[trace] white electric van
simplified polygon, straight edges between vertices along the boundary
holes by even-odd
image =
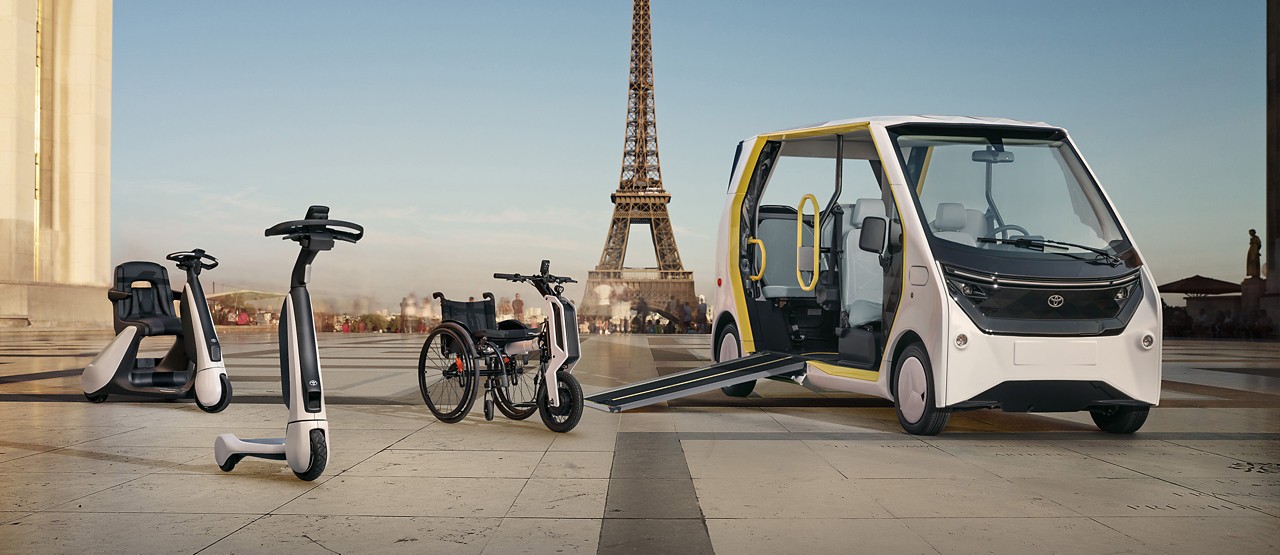
[[[729,395],[748,396],[758,378],[773,377],[894,400],[900,425],[911,434],[940,433],[953,410],[994,408],[1014,412],[1089,411],[1100,429],[1120,434],[1136,432],[1159,400],[1161,379],[1161,310],[1155,281],[1117,212],[1064,129],[1040,123],[995,118],[908,116],[849,119],[758,135],[738,144],[719,229],[712,350],[716,365],[601,393],[587,399],[592,406],[617,411],[720,387]]]

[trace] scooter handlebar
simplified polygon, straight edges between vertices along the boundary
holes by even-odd
[[[324,233],[329,235],[338,240],[355,243],[363,237],[364,228],[357,224],[345,221],[325,219],[307,219],[301,220],[288,221],[277,224],[265,230],[264,236],[281,236],[285,239],[298,240],[313,234]]]
[[[520,282],[527,279],[519,274],[495,273],[492,275],[496,279],[501,279],[516,282]]]
[[[219,264],[218,260],[201,249],[195,249],[191,251],[182,251],[171,253],[165,259],[178,263],[178,267],[181,268],[194,263],[198,263],[202,269],[208,270],[216,268]]]

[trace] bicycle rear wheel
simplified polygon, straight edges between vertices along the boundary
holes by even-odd
[[[469,340],[450,328],[437,328],[426,338],[420,357],[418,372],[420,391],[427,406],[435,417],[446,423],[456,423],[464,418],[474,402],[478,379],[467,345]]]

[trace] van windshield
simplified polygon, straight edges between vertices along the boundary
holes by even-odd
[[[893,142],[932,238],[956,245],[1022,257],[1070,257],[1088,261],[1107,260],[1128,249],[1128,241],[1096,185],[1061,131],[1000,128],[919,128],[904,126],[891,130]]]

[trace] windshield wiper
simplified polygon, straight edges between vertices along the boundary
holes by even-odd
[[[1122,263],[1118,257],[1102,249],[1074,243],[1045,239],[1033,239],[1023,236],[1010,239],[983,237],[976,239],[981,243],[990,243],[1009,244],[1017,247],[1042,251],[1050,247],[1065,250],[1069,247],[1074,247],[1094,253],[1099,256],[1095,259],[1114,267]]]

